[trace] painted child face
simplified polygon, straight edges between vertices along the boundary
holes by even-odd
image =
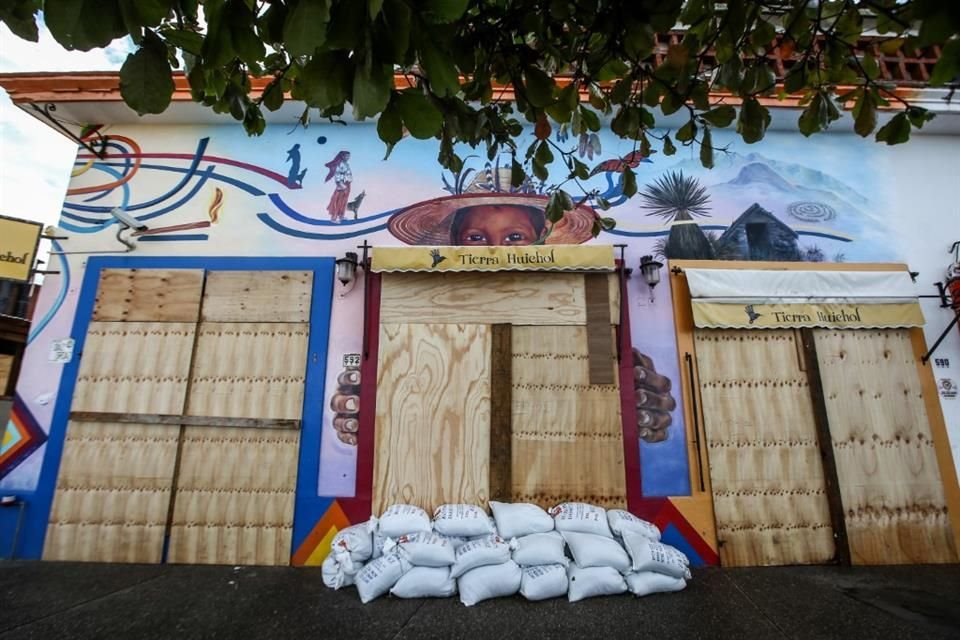
[[[464,218],[455,241],[458,245],[467,246],[530,245],[538,239],[538,235],[528,212],[523,209],[508,205],[482,205],[473,208]]]

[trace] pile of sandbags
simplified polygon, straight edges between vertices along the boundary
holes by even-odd
[[[330,555],[323,563],[324,583],[334,589],[354,584],[364,604],[388,592],[400,598],[449,597],[459,592],[461,601],[468,606],[493,598],[519,593],[531,601],[566,596],[572,602],[586,598],[630,591],[638,596],[684,589],[690,574],[685,554],[659,541],[660,530],[626,511],[605,509],[582,503],[564,503],[546,511],[533,504],[491,502],[492,518],[480,506],[463,504],[442,505],[435,511],[433,521],[425,511],[413,505],[392,505],[378,518],[342,530],[333,538]]]

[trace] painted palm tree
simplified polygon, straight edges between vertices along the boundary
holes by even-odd
[[[694,221],[696,217],[708,217],[710,199],[706,189],[695,178],[686,176],[680,171],[666,174],[640,190],[641,207],[649,211],[646,215],[661,217],[673,223],[663,251],[666,257],[672,259],[715,259],[716,255],[712,245],[698,224]]]

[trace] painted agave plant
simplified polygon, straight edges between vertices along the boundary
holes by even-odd
[[[709,194],[696,178],[684,175],[681,171],[664,174],[638,192],[641,202],[641,207],[648,211],[647,215],[659,217],[673,223],[665,244],[662,248],[663,254],[670,259],[716,259],[716,254],[713,245],[696,222],[695,218],[709,216]]]

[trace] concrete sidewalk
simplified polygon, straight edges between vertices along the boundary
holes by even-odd
[[[572,604],[563,599],[531,604],[518,597],[489,601],[468,609],[455,600],[400,600],[387,597],[362,606],[353,587],[334,592],[323,587],[319,569],[206,567],[0,562],[0,638],[288,638],[545,638],[759,638],[890,638],[903,639],[960,638],[960,566],[879,567],[848,569],[809,567],[750,569],[699,569],[685,592],[636,599],[630,596],[605,597]]]

